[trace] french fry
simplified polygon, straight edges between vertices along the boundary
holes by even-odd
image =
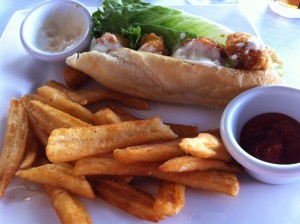
[[[111,104],[109,104],[108,107],[110,109],[114,112],[124,121],[136,120],[140,120],[141,119],[134,116],[124,109],[115,105]]]
[[[48,140],[48,144],[46,148],[46,153],[49,160],[53,162],[64,162],[71,161],[90,156],[99,155],[111,152],[117,148],[124,148],[133,145],[138,145],[160,140],[167,140],[177,138],[177,135],[172,132],[169,127],[163,124],[159,117],[146,120],[132,121],[122,122],[114,124],[86,127],[63,128],[54,130],[51,134]]]
[[[80,71],[69,66],[67,66],[64,70],[64,77],[66,85],[72,89],[76,89],[83,86],[84,85],[90,80],[90,77],[84,73]]]
[[[0,158],[0,198],[3,196],[7,187],[13,178],[18,168],[23,157],[26,145],[27,136],[28,130],[28,122],[26,112],[21,102],[16,100],[17,99],[12,99],[10,103],[10,107],[9,108],[5,134],[4,141]]]
[[[179,173],[169,172],[156,172],[153,176],[159,179],[167,180],[173,182],[185,185],[194,188],[198,188],[221,193],[226,194],[230,196],[236,196],[239,191],[239,183],[235,174],[229,172],[217,171],[194,171],[192,172],[183,172]]]
[[[216,129],[212,129],[207,131],[207,133],[208,133],[215,136],[219,138],[221,138],[221,136],[220,129],[218,128]]]
[[[96,183],[104,179],[107,180],[111,180],[119,182],[130,183],[134,178],[133,176],[129,175],[88,175],[90,176],[86,176],[87,180],[91,183]]]
[[[92,223],[88,213],[85,207],[75,195],[69,193],[65,190],[49,185],[44,185],[44,187],[50,199],[52,206],[56,212],[62,224],[90,224]]]
[[[193,138],[185,138],[181,140],[183,141],[179,144],[181,149],[187,153],[188,153],[196,157],[203,158],[210,158],[222,160],[227,162],[232,161],[232,158],[226,149],[221,139],[211,134],[207,133],[200,133],[197,137]]]
[[[28,169],[29,170],[20,170],[16,172],[16,176],[36,183],[49,185],[64,189],[68,191],[77,195],[86,197],[92,199],[95,197],[90,185],[83,176],[72,176],[72,166],[69,164],[48,164]]]
[[[185,203],[185,187],[184,185],[171,182],[167,181],[161,181],[158,190],[157,194],[155,197],[154,209],[157,213],[162,214],[162,215],[171,217],[175,215],[180,212],[183,208]]]
[[[163,161],[180,156],[184,155],[185,153],[184,151],[180,149],[179,144],[181,141],[181,139],[176,139],[170,141],[159,143],[148,144],[135,146],[131,146],[123,149],[115,149],[113,153],[115,159],[123,163],[130,163],[146,161],[145,162]]]
[[[39,98],[37,95],[33,94],[28,94],[20,98],[20,100],[22,103],[27,112],[27,116],[29,121],[30,126],[32,129],[35,135],[39,140],[42,144],[44,146],[48,145],[47,144],[49,135],[42,130],[41,129],[39,126],[39,124],[31,113],[28,112],[29,108],[29,101],[34,100],[39,100]]]
[[[85,122],[66,113],[39,101],[32,100],[28,102],[28,113],[32,114],[35,119],[39,125],[40,129],[49,135],[54,130],[58,128],[78,127],[91,126],[91,124]]]
[[[153,222],[157,222],[163,219],[164,217],[155,212],[153,208],[154,204],[154,197],[148,193],[135,188],[125,183],[108,180],[102,180],[92,186],[96,195],[103,199],[108,203],[121,209],[141,219]]]
[[[243,170],[238,166],[229,164],[221,160],[213,159],[204,159],[192,156],[180,156],[182,157],[177,157],[169,160],[162,164],[159,168],[161,171],[166,172],[184,172],[188,171],[207,170],[220,170],[230,172],[240,172]]]
[[[48,86],[44,86],[37,89],[37,94],[41,100],[42,101],[50,106],[69,114],[85,122],[90,123],[91,123],[91,120],[92,112],[87,109],[79,104],[71,100],[62,92],[54,88]]]
[[[114,112],[110,109],[109,108],[105,108],[93,114],[91,119],[93,124],[96,125],[110,124],[122,122],[123,120]]]
[[[192,125],[176,124],[170,123],[166,123],[164,124],[169,125],[173,132],[176,134],[180,137],[192,137],[197,135],[198,133],[198,126]],[[109,105],[108,108],[112,110],[114,112],[124,121],[136,120],[140,120],[142,118],[139,118],[131,114],[127,111],[122,108],[115,105]]]
[[[27,110],[27,106],[29,102],[30,101],[32,100],[41,101],[41,100],[38,95],[34,94],[27,94],[23,96],[22,95],[21,99],[20,99],[25,109]]]
[[[192,137],[197,136],[198,132],[199,134],[198,127],[199,126],[190,125],[178,124],[170,123],[166,123],[164,124],[169,125],[173,132],[178,135],[178,136],[182,138],[185,137]]]
[[[121,175],[144,176],[148,176],[181,184],[194,188],[204,189],[206,190],[213,191],[226,194],[232,196],[237,196],[239,189],[239,184],[236,174],[222,171],[203,171],[181,172],[163,172],[159,170],[160,163],[154,162],[143,162],[126,164],[122,163],[110,158],[90,157],[91,158],[86,158],[76,161],[75,166],[73,171],[73,175]]]
[[[142,162],[126,164],[125,163],[121,163],[112,158],[104,157],[87,157],[89,158],[84,158],[76,161],[73,171],[73,175],[77,176],[94,175],[122,175],[143,176],[147,176],[159,167],[160,163],[156,162]]]
[[[39,150],[41,146],[39,141],[33,132],[31,128],[29,128],[28,131],[26,143],[25,151],[23,160],[20,166],[20,169],[24,169],[30,167],[34,162],[37,156]]]
[[[48,140],[49,134],[48,134],[43,130],[40,128],[39,124],[31,113],[27,113],[28,118],[30,125],[32,128],[35,135],[39,140],[43,146],[46,146],[48,142]]]
[[[108,89],[89,89],[85,90],[81,90],[77,92],[84,97],[88,99],[88,104],[99,102],[105,100],[115,100],[128,106],[138,109],[144,110],[148,110],[150,107],[147,101],[146,100],[116,92],[112,90]]]
[[[88,101],[87,100],[87,99],[74,91],[66,86],[54,80],[48,80],[46,83],[47,86],[54,88],[62,92],[71,100],[77,103],[82,105],[86,105]]]

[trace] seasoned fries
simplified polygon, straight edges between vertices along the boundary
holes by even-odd
[[[56,129],[66,127],[64,128],[71,127],[78,127],[91,126],[91,124],[89,124],[64,112],[63,112],[52,107],[39,101],[32,100],[28,102],[28,108],[27,110],[29,114],[30,112],[38,124],[40,129],[47,134],[50,135],[51,132]]]
[[[20,166],[20,169],[24,169],[30,167],[34,162],[37,156],[39,150],[41,146],[40,147],[40,143],[37,138],[34,134],[31,128],[29,128],[28,131],[26,143],[25,151],[23,160]]]
[[[123,175],[144,176],[148,176],[181,184],[191,187],[196,188],[219,192],[233,196],[236,196],[239,190],[239,183],[237,179],[236,175],[228,172],[214,171],[204,171],[182,172],[163,172],[159,170],[160,163],[156,162],[147,162],[133,163],[127,164],[121,163],[111,158],[92,157],[88,158],[85,158],[77,161],[72,174],[81,176],[86,175]]]
[[[166,181],[161,181],[158,190],[156,197],[155,196],[154,210],[158,213],[171,217],[175,215],[180,212],[183,208],[185,203],[185,185],[179,184],[174,183]]]
[[[184,138],[180,144],[180,148],[185,151],[185,152],[197,157],[202,158],[210,158],[219,159],[224,161],[229,162],[233,159],[232,158],[226,149],[220,138],[208,133],[200,133],[197,137],[193,138]]]
[[[92,90],[81,90],[77,92],[79,94],[87,99],[89,104],[102,101],[105,100],[115,100],[133,108],[144,110],[148,110],[150,106],[149,105],[147,101],[136,97],[134,97],[120,93],[107,89],[94,89]]]
[[[35,94],[29,94],[21,97],[19,101],[12,99],[7,121],[7,125],[2,152],[0,159],[0,197],[2,197],[6,188],[14,175],[43,186],[58,217],[63,224],[76,223],[90,224],[92,221],[84,205],[77,197],[84,197],[92,200],[97,196],[101,198],[106,202],[141,219],[153,222],[158,222],[168,217],[174,216],[184,209],[185,201],[185,193],[188,187],[221,193],[231,196],[236,196],[239,191],[239,184],[236,173],[241,171],[241,167],[234,163],[226,150],[221,140],[219,130],[210,130],[205,133],[198,133],[198,126],[181,124],[163,123],[162,119],[158,117],[144,119],[136,117],[122,108],[111,104],[103,109],[103,105],[86,105],[104,100],[116,100],[135,109],[148,109],[149,105],[147,101],[105,89],[87,90],[71,90],[77,87],[81,79],[87,80],[86,76],[78,71],[68,67],[65,71],[65,76],[68,87],[53,80],[47,81],[45,86],[38,88]],[[156,192],[147,192],[136,185],[140,180],[149,179],[152,183],[157,185]]]
[[[76,177],[72,175],[72,168],[68,166],[59,164],[48,164],[37,167],[31,168],[27,170],[19,170],[15,175],[24,179],[29,180],[36,183],[50,185],[67,190],[77,195],[83,196],[92,199],[95,197],[90,185],[85,179],[86,178],[80,176]]]
[[[184,155],[186,153],[180,149],[179,144],[181,140],[180,139],[176,139],[176,140],[169,141],[161,143],[150,144],[135,146],[128,147],[123,149],[115,149],[113,152],[114,158],[120,162],[125,163],[143,162],[143,161],[147,162],[164,161],[175,157]]]
[[[199,131],[197,126],[190,125],[176,124],[171,123],[167,123],[165,124],[169,125],[172,130],[175,133],[180,137],[193,137],[198,135]]]
[[[162,164],[159,168],[161,171],[168,172],[184,172],[188,171],[205,170],[221,170],[229,172],[241,172],[241,168],[236,165],[231,165],[223,161],[215,159],[205,159],[199,158],[192,156],[180,156],[182,157],[177,157],[169,160]]]
[[[46,85],[50,87],[54,88],[65,94],[71,100],[82,105],[86,105],[88,101],[87,99],[69,88],[62,84],[54,80],[50,80],[46,82]]]
[[[87,83],[90,79],[90,77],[82,72],[73,68],[69,66],[65,66],[67,67],[64,70],[64,77],[66,85],[72,89],[76,89],[82,86]]]
[[[92,222],[85,208],[78,198],[74,195],[73,195],[62,189],[60,189],[56,187],[48,185],[44,185],[44,187],[46,191],[50,198],[51,203],[57,214],[62,224],[91,224]]]
[[[99,110],[98,112],[94,113],[91,119],[92,119],[92,123],[95,125],[99,125],[108,124],[118,123],[123,121],[117,114],[110,109],[108,108],[104,108],[106,109]]]
[[[43,146],[46,146],[48,141],[49,134],[48,134],[43,130],[40,128],[39,124],[32,114],[31,113],[27,113],[27,115],[30,125],[31,126],[33,131],[35,135],[39,140]]]
[[[163,124],[159,118],[151,118],[153,119],[144,120],[130,121],[113,124],[88,127],[78,127],[65,129],[63,128],[54,130],[51,134],[48,140],[48,144],[46,150],[48,159],[53,162],[64,162],[71,161],[86,157],[108,153],[113,151],[114,149],[127,147],[131,145],[136,145],[161,140],[175,139],[178,136],[172,132],[169,127]]]
[[[110,180],[102,180],[94,185],[95,193],[101,198],[109,203],[142,219],[147,220],[153,222],[157,222],[165,217],[163,217],[158,212],[157,214],[153,208],[155,200],[153,196],[150,194],[134,188],[127,184]]]
[[[17,99],[12,99],[10,105],[7,122],[6,129],[3,146],[0,159],[0,198],[3,197],[5,191],[7,187],[12,179],[20,164],[22,158],[24,154],[26,144],[28,129],[28,122],[26,113],[24,108],[21,102],[16,100]]]
[[[57,109],[67,113],[88,123],[91,123],[91,119],[92,113],[87,109],[81,105],[69,99],[66,94],[54,88],[48,86],[44,86],[37,89],[37,94],[43,102]]]

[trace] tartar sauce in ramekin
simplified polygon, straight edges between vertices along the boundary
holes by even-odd
[[[77,16],[74,12],[68,11],[62,12],[67,9],[54,8],[50,16],[46,20],[41,23],[39,32],[37,35],[37,44],[41,50],[52,52],[60,52],[64,51],[73,46],[80,40],[81,40],[85,33],[87,27],[83,27],[84,22],[82,16]]]

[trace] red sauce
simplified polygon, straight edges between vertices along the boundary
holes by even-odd
[[[272,163],[281,164],[291,164],[300,162],[300,126],[299,122],[292,118],[286,115],[279,113],[266,113],[257,116],[248,121],[243,128],[241,133],[240,144],[243,149],[250,154],[255,157],[261,160]]]

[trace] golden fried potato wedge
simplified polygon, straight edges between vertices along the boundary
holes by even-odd
[[[77,103],[69,99],[66,94],[54,88],[47,86],[43,86],[37,89],[37,94],[41,100],[42,101],[50,106],[69,114],[85,122],[90,123],[91,123],[91,120],[92,112],[88,110],[88,109]]]
[[[167,125],[172,129],[172,131],[180,137],[193,137],[195,136],[199,133],[198,129],[199,130],[198,126],[192,125],[177,124],[171,123],[164,123]],[[114,112],[120,117],[122,121],[139,120],[141,119],[129,113],[129,112],[122,108],[115,105],[110,104],[108,107],[110,109]]]
[[[91,184],[96,183],[104,179],[107,180],[111,180],[119,182],[130,183],[134,178],[134,176],[128,175],[90,175],[85,177],[87,178],[87,179]]]
[[[221,160],[213,159],[204,159],[192,156],[190,156],[186,155],[186,156],[177,157],[169,160],[160,165],[159,169],[164,172],[184,172],[188,171],[207,170],[220,170],[230,172],[241,172],[242,170],[240,166],[234,165],[229,164]]]
[[[92,123],[95,125],[111,124],[118,123],[123,121],[117,114],[110,109],[108,108],[103,108],[105,109],[100,110],[93,114],[92,118]]]
[[[76,161],[73,171],[73,175],[77,176],[94,175],[123,175],[142,176],[146,176],[151,175],[152,171],[154,171],[159,168],[160,163],[156,162],[140,162],[127,164],[121,163],[117,161],[113,158],[105,157],[87,157],[89,158],[84,158]]]
[[[31,113],[37,122],[41,130],[42,130],[49,135],[54,130],[58,128],[79,127],[91,126],[91,124],[85,122],[64,112],[59,110],[44,103],[39,101],[31,100],[28,104],[28,113]]]
[[[16,172],[16,176],[36,183],[49,185],[64,189],[79,196],[83,196],[88,198],[93,199],[95,196],[90,185],[87,180],[83,177],[77,176],[78,177],[72,176],[72,167],[68,164],[48,164],[28,169],[29,170],[20,170]]]
[[[0,198],[3,197],[5,191],[7,187],[13,178],[18,168],[23,157],[26,145],[27,136],[28,130],[28,124],[27,115],[22,103],[13,98],[10,103],[10,107],[9,108],[4,141],[0,158]]]
[[[199,130],[198,126],[190,125],[179,124],[169,123],[165,123],[165,124],[170,126],[170,127],[174,132],[175,133],[181,138],[186,137],[194,137],[198,135],[199,131]]]
[[[81,158],[108,153],[117,148],[124,148],[133,145],[138,145],[160,140],[167,140],[177,138],[177,135],[173,133],[169,127],[163,124],[160,118],[153,118],[146,120],[130,121],[98,126],[86,127],[63,128],[54,130],[51,134],[48,140],[48,144],[46,148],[46,153],[49,160],[53,162],[62,162],[73,161]]]
[[[155,197],[154,209],[157,213],[162,214],[162,215],[171,217],[177,214],[183,209],[185,202],[185,185],[175,183],[167,181],[161,181],[158,190],[157,194]]]
[[[108,180],[102,180],[92,186],[95,191],[95,194],[104,200],[108,203],[125,211],[141,219],[153,222],[157,222],[163,219],[164,217],[155,212],[153,208],[154,204],[154,197],[150,194],[135,188],[125,183]]]
[[[67,66],[64,70],[64,77],[66,85],[72,89],[77,89],[83,86],[90,80],[90,76],[89,76],[82,72],[69,66]]]
[[[48,142],[48,140],[49,134],[48,134],[43,130],[40,128],[39,124],[32,114],[31,113],[27,113],[28,119],[30,124],[30,128],[31,126],[35,135],[39,140],[43,146],[46,146]]]
[[[159,170],[160,163],[156,162],[147,162],[131,163],[127,164],[121,163],[111,158],[91,157],[78,160],[75,164],[73,172],[74,175],[121,175],[144,176],[148,176],[188,186],[190,187],[208,190],[226,194],[232,196],[236,196],[239,191],[239,183],[236,174],[222,171],[202,171],[180,172],[163,172]]]
[[[26,95],[21,97],[20,101],[21,101],[23,105],[27,112],[28,119],[29,121],[30,127],[33,131],[35,135],[39,140],[43,146],[46,146],[48,141],[49,134],[48,134],[43,130],[40,128],[39,124],[34,117],[29,111],[29,103],[32,99],[33,100],[39,101],[41,99],[35,94],[28,94]]]
[[[193,138],[186,138],[182,139],[182,141],[179,145],[182,150],[196,157],[203,158],[210,158],[222,160],[227,162],[232,161],[232,158],[226,149],[221,139],[211,134],[207,133],[200,133],[197,137]]]
[[[110,104],[108,106],[109,110],[110,109],[118,115],[122,120],[122,121],[139,120],[141,119],[134,116],[124,109],[116,105]]]
[[[71,100],[77,103],[82,105],[86,105],[88,101],[87,99],[74,91],[68,87],[54,80],[48,80],[46,83],[47,86],[54,88],[65,94]]]
[[[115,159],[123,163],[130,163],[146,161],[145,162],[163,161],[174,158],[180,156],[185,155],[184,151],[180,149],[179,144],[181,141],[181,139],[174,139],[176,140],[167,141],[167,142],[147,144],[135,146],[131,146],[123,149],[115,149],[113,153]]]
[[[82,90],[78,91],[79,94],[87,99],[88,99],[88,104],[89,104],[106,100],[115,100],[117,101],[133,108],[144,110],[148,110],[150,107],[147,101],[146,100],[131,96],[108,89],[85,89],[87,90]]]
[[[34,131],[30,128],[29,127],[28,131],[26,143],[25,151],[23,160],[20,166],[20,169],[25,169],[31,166],[34,162],[36,158],[41,145],[39,141],[33,132]]]
[[[88,213],[86,209],[79,199],[74,195],[70,193],[69,193],[65,190],[49,185],[44,185],[44,187],[50,199],[52,206],[56,212],[62,224],[91,224],[92,222]]]

